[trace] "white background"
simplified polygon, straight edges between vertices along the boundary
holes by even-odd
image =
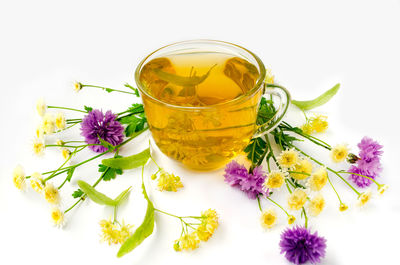
[[[289,264],[279,252],[279,235],[286,226],[285,216],[279,210],[279,224],[270,231],[264,231],[259,224],[259,211],[256,203],[223,182],[222,170],[209,173],[193,173],[176,166],[160,155],[156,157],[168,170],[172,170],[182,177],[185,188],[177,193],[161,193],[155,189],[155,183],[146,182],[151,197],[157,207],[181,215],[195,215],[208,208],[215,208],[220,214],[220,226],[213,237],[192,253],[175,253],[171,243],[181,234],[178,220],[157,214],[155,233],[130,254],[120,259],[115,257],[118,248],[99,243],[99,220],[109,217],[111,210],[87,201],[68,215],[66,228],[60,230],[51,226],[48,206],[42,198],[30,191],[21,193],[12,186],[11,170],[20,162],[28,173],[53,169],[63,161],[57,150],[48,150],[43,158],[33,157],[31,147],[35,127],[39,120],[34,110],[36,99],[43,96],[48,104],[81,108],[85,105],[122,112],[133,100],[121,94],[107,94],[95,89],[86,89],[77,95],[72,89],[73,80],[123,89],[125,81],[134,84],[133,75],[136,66],[143,57],[158,47],[177,41],[201,38],[219,39],[239,44],[256,53],[273,72],[279,82],[289,88],[295,100],[310,99],[339,82],[343,85],[337,96],[328,104],[314,111],[329,115],[330,129],[321,136],[332,144],[346,142],[357,152],[356,144],[366,134],[384,145],[382,181],[391,187],[383,197],[376,196],[363,210],[355,207],[356,196],[342,183],[333,177],[333,182],[351,208],[345,213],[339,213],[337,200],[329,186],[323,188],[328,205],[320,217],[311,219],[311,228],[328,239],[327,255],[322,264],[398,264],[398,247],[400,210],[398,125],[399,121],[400,25],[400,2],[395,0],[374,1],[175,1],[14,1],[0,1],[0,101],[1,127],[0,192],[0,264],[214,264],[223,262],[229,264],[257,263],[262,264]],[[119,216],[138,227],[143,217],[146,205],[140,193],[139,171],[131,170],[109,183],[101,183],[97,188],[113,197],[129,185],[134,186],[129,202],[122,207]],[[97,161],[75,172],[73,181],[62,190],[63,206],[68,207],[72,201],[70,194],[76,187],[77,178],[93,182],[98,176]],[[144,137],[123,150],[124,154],[136,153],[146,146],[147,141]],[[328,161],[327,152],[309,144],[303,147],[309,152]],[[288,119],[298,126],[303,122],[301,114],[292,107]],[[77,130],[59,136],[65,139],[80,137]],[[282,188],[281,196],[275,197],[283,203],[286,195]],[[91,153],[86,153],[74,159],[74,164]],[[69,117],[75,117],[76,113],[66,112]],[[155,168],[148,167],[147,175]],[[347,167],[339,164],[338,169]]]

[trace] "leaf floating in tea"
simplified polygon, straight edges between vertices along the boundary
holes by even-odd
[[[254,65],[243,59],[235,57],[226,61],[224,69],[224,74],[231,79],[242,89],[242,93],[245,93],[253,88],[256,81],[259,76],[259,73],[257,69]]]
[[[303,110],[309,110],[315,108],[324,104],[328,102],[338,91],[340,87],[340,85],[339,83],[318,97],[312,100],[306,101],[302,101],[292,100],[292,103],[298,107]]]
[[[165,81],[169,82],[173,84],[185,87],[190,87],[195,86],[203,82],[209,75],[211,71],[216,65],[216,64],[209,69],[207,73],[201,76],[196,76],[196,75],[185,77],[186,76],[181,76],[162,71],[162,70],[157,68],[153,69],[154,73],[161,79]]]

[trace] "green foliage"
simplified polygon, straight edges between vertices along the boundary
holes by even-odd
[[[276,110],[271,99],[269,100],[265,99],[267,98],[262,97],[260,103],[258,111],[257,121],[257,125],[261,125],[267,122],[272,119],[276,112]]]
[[[109,181],[116,178],[117,175],[122,175],[124,170],[120,169],[111,168],[102,164],[98,164],[99,168],[98,171],[100,172],[104,172],[103,175],[102,179],[105,181]],[[123,156],[114,156],[117,158]]]
[[[292,100],[292,103],[298,107],[303,110],[309,110],[315,108],[324,104],[328,102],[338,91],[340,87],[339,83],[318,97],[312,100],[304,101],[302,101]]]
[[[253,164],[258,164],[260,160],[262,161],[265,155],[264,155],[266,147],[267,146],[265,141],[260,137],[259,137],[251,139],[249,145],[243,150],[247,153],[247,157],[252,163]]]
[[[83,196],[84,194],[84,192],[80,189],[75,190],[72,194],[73,199],[74,198],[78,198]]]
[[[150,157],[150,149],[148,148],[143,151],[137,154],[130,156],[125,157],[111,158],[102,160],[102,164],[109,167],[117,169],[124,169],[122,170],[136,168],[140,166],[142,166],[146,164]]]
[[[125,201],[128,197],[131,190],[131,187],[129,187],[129,188],[120,193],[114,200],[116,203],[116,205],[119,205]]]
[[[112,199],[108,197],[104,194],[100,192],[99,192],[93,187],[89,184],[84,181],[80,180],[77,183],[81,190],[94,202],[98,204],[112,206],[116,206],[116,202]]]
[[[135,132],[138,132],[143,130],[147,121],[147,120],[144,113],[140,113],[138,114],[134,114],[122,117],[119,121],[123,124],[126,124],[127,126],[125,129],[125,135],[128,137],[132,136]]]
[[[143,112],[144,112],[143,104],[135,103],[133,104],[132,105],[132,106],[128,108],[128,112],[130,112],[132,114],[137,114]]]
[[[134,91],[134,93],[138,98],[140,96],[139,93],[138,89],[133,87],[127,83],[125,84],[124,85],[124,86]]]
[[[70,182],[73,174],[75,170],[75,167],[70,168],[67,172],[67,176],[66,180],[69,182]]]
[[[103,139],[98,135],[98,140],[99,140],[101,145],[108,149],[109,151],[113,151],[115,150],[115,146]]]
[[[94,109],[91,107],[89,107],[85,105],[84,107],[85,111],[89,112],[88,113],[92,111]]]

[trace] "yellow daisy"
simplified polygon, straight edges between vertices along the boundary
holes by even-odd
[[[283,184],[285,180],[285,176],[284,175],[281,171],[276,170],[272,170],[268,175],[263,184],[263,187],[265,190],[275,188],[280,188]]]
[[[78,92],[82,89],[82,84],[79,82],[75,82],[74,85],[74,89],[77,93]]]
[[[48,134],[52,134],[55,130],[55,120],[54,116],[50,113],[46,113],[43,118],[42,123],[42,127],[45,133]]]
[[[306,193],[303,189],[297,188],[289,195],[288,201],[288,205],[289,209],[294,210],[299,210],[303,207],[306,202],[307,198],[307,194]]]
[[[56,207],[53,207],[51,213],[51,218],[54,225],[58,227],[62,227],[64,224],[64,215],[62,211],[58,208]]]
[[[311,215],[316,216],[320,214],[324,208],[325,206],[325,200],[322,195],[323,194],[317,194],[317,195],[313,197],[310,201],[309,208],[309,212],[310,210]]]
[[[56,145],[61,146],[65,145],[64,144],[64,142],[62,140],[58,139],[56,141]]]
[[[332,149],[330,153],[332,160],[336,163],[337,163],[341,162],[345,160],[349,152],[349,150],[346,144],[340,144],[338,145],[337,145],[333,148]]]
[[[39,156],[43,155],[45,147],[45,145],[43,139],[35,138],[33,141],[33,151],[35,155]]]
[[[290,169],[294,167],[298,164],[299,160],[299,153],[292,148],[292,149],[285,150],[281,152],[279,157],[277,157],[277,160],[280,166],[284,168]]]
[[[360,194],[359,199],[358,197],[358,201],[357,203],[359,207],[360,205],[360,207],[365,205],[371,198],[372,197],[372,193],[371,189],[368,189],[368,190]]]
[[[26,181],[25,174],[23,167],[21,165],[17,165],[13,171],[12,176],[13,174],[13,183],[16,188],[20,190],[24,190],[26,185]]]
[[[301,172],[301,173],[291,173],[291,176],[296,179],[299,180],[303,180],[307,178],[308,178],[312,171],[313,167],[311,162],[307,159],[301,159],[297,165],[296,164],[292,171]],[[306,173],[304,174],[300,174],[302,173]]]
[[[30,183],[33,190],[39,193],[42,193],[43,189],[44,188],[42,183],[43,183],[42,175],[40,173],[36,172],[34,172],[31,176]]]
[[[36,108],[37,112],[39,115],[39,116],[43,117],[45,115],[47,107],[43,98],[41,98],[37,100],[36,104]]]
[[[301,129],[304,133],[309,134],[313,133],[313,130],[310,123],[307,121],[306,123],[301,126]]]
[[[46,200],[47,201],[52,204],[58,204],[60,201],[60,197],[58,189],[51,183],[46,183],[43,192],[44,196]]]
[[[328,180],[328,174],[325,168],[324,167],[320,167],[312,174],[308,180],[308,185],[312,191],[320,191],[326,184]]]
[[[276,223],[277,219],[277,215],[276,211],[271,208],[262,212],[260,220],[263,228],[268,228],[268,229],[273,227]]]
[[[57,128],[61,130],[65,129],[66,123],[65,115],[62,113],[57,113],[55,119],[55,124]]]

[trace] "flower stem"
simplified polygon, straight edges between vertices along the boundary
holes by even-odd
[[[261,212],[263,211],[261,205],[261,204],[259,196],[257,196],[258,206]]]
[[[308,226],[308,218],[304,207],[302,207],[302,209],[305,219],[305,228],[309,227]]]
[[[82,84],[82,88],[84,87],[88,87],[99,88],[108,92],[118,92],[128,94],[137,95],[134,93],[121,90],[108,88],[100,86],[92,85],[86,85]]]
[[[288,212],[279,204],[273,200],[269,197],[266,198],[273,203],[285,212],[287,216],[290,216]]]
[[[69,110],[78,112],[87,113],[86,111],[76,109],[72,108],[63,107],[53,106],[47,106],[47,108],[60,109]]]
[[[368,179],[374,182],[378,187],[382,186],[383,185],[377,182],[377,181],[372,178],[361,174],[350,172],[342,171],[337,172],[339,173],[350,174],[360,176]]]

